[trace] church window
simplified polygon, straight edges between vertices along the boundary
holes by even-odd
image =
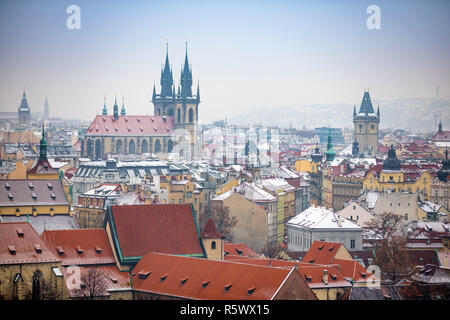
[[[190,108],[189,111],[189,122],[192,123],[194,122],[194,113],[192,108]]]

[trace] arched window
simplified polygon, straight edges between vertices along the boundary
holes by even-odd
[[[194,113],[192,108],[190,108],[189,111],[189,122],[192,123],[194,122]]]
[[[214,250],[216,249],[216,243],[217,242],[213,241],[211,243],[211,249]]]
[[[168,142],[168,152],[172,152],[173,148],[173,142],[174,141],[170,140]]]
[[[181,121],[181,114],[180,109],[177,109],[177,122],[180,123]]]
[[[141,146],[142,153],[148,153],[148,144],[146,140],[143,140]]]
[[[35,300],[40,300],[41,298],[41,288],[43,279],[42,278],[42,273],[40,270],[36,270],[33,275],[32,292],[32,299]]]
[[[95,157],[96,159],[100,159],[102,158],[101,145],[101,140],[96,140],[95,143]]]
[[[155,153],[157,153],[161,152],[161,144],[159,139],[158,138],[155,142]]]
[[[134,140],[130,140],[129,145],[129,154],[134,154],[136,150],[135,151],[136,147],[135,149],[135,144]]]
[[[172,108],[170,109],[169,110],[169,114],[167,115],[171,116],[174,116],[174,109]]]
[[[88,158],[92,158],[94,154],[94,142],[90,139],[88,139],[87,142],[87,156]]]
[[[116,154],[122,154],[123,152],[123,144],[122,140],[117,140],[116,145]]]

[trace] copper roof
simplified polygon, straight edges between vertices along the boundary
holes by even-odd
[[[55,262],[60,262],[60,261],[45,244],[40,238],[38,234],[28,222],[20,222],[18,223],[0,223],[0,264],[17,264],[32,263]]]
[[[46,205],[50,206],[65,205],[69,205],[65,191],[60,180],[58,179],[32,179],[28,180],[24,179],[25,180],[0,180],[0,206],[27,206]]]
[[[41,237],[44,242],[52,251],[55,255],[62,259],[62,265],[89,265],[110,264],[114,264],[115,261],[111,247],[109,243],[105,229],[77,229],[73,230],[66,230],[44,231]],[[77,246],[81,251],[77,251]]]
[[[94,135],[107,135],[116,136],[120,135],[135,136],[162,135],[171,135],[174,127],[174,116],[147,116],[125,115],[119,115],[117,120],[113,115],[97,115],[91,125],[86,132],[87,136]]]
[[[111,206],[114,232],[123,257],[141,257],[150,252],[158,252],[174,254],[198,255],[202,256],[204,255],[195,221],[193,210],[191,204],[152,204],[148,205],[131,205]]]
[[[223,261],[210,260],[199,258],[184,257],[155,253],[148,253],[139,262],[133,270],[132,280],[133,288],[138,291],[190,299],[227,300],[272,300],[284,282],[295,269],[275,268]]]

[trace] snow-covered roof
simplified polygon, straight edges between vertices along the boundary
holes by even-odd
[[[323,208],[317,207],[310,207],[293,218],[288,221],[288,224],[293,225],[304,228],[311,229],[336,229],[343,230],[341,229],[361,230],[362,232],[362,228],[354,223],[331,211]]]

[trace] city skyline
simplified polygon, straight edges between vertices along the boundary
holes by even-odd
[[[446,18],[450,5],[444,1],[425,3],[419,1],[375,2],[364,1],[324,2],[317,4],[310,1],[284,1],[275,3],[270,1],[222,2],[157,2],[131,1],[126,4],[116,1],[106,3],[80,1],[76,3],[81,9],[81,29],[69,30],[66,26],[68,1],[47,1],[36,3],[2,1],[1,8],[0,36],[2,40],[1,65],[3,76],[0,85],[0,108],[4,111],[15,111],[25,88],[32,112],[43,112],[44,98],[48,96],[51,116],[89,120],[101,113],[105,95],[110,113],[116,94],[120,105],[124,95],[127,114],[152,114],[151,96],[154,82],[159,92],[160,69],[164,61],[167,42],[174,79],[177,86],[185,53],[186,42],[195,85],[200,82],[202,96],[200,122],[209,122],[239,115],[243,112],[292,105],[347,103],[360,105],[363,90],[369,87],[375,101],[416,97],[435,97],[437,84],[440,97],[448,97],[450,92],[450,65],[449,58],[450,46],[446,39],[449,23]],[[370,15],[366,11],[371,4],[379,5],[381,13],[381,30],[369,30],[365,23]]]

